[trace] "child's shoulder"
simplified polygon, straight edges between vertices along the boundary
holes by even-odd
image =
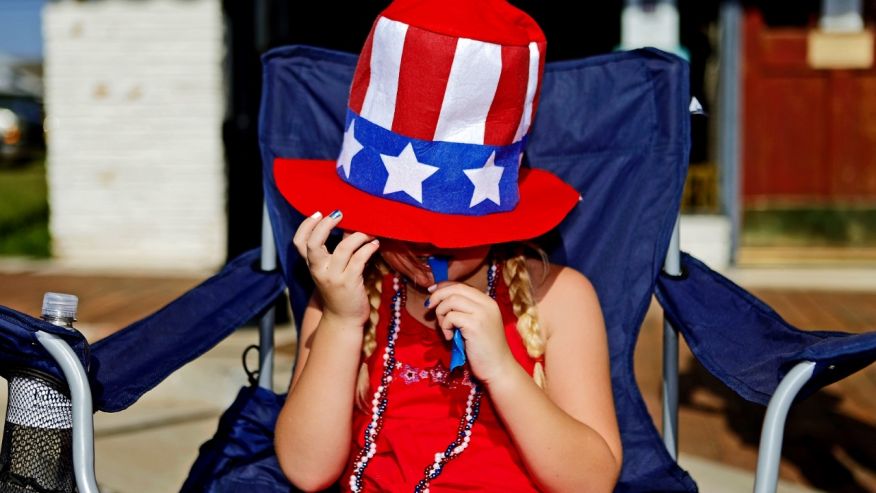
[[[549,335],[553,326],[557,325],[560,320],[567,318],[571,311],[598,309],[598,300],[595,289],[589,279],[579,271],[570,267],[552,263],[545,264],[539,259],[527,259],[527,267],[532,283],[534,295],[540,317],[543,321]]]
[[[550,263],[545,264],[541,259],[528,258],[527,267],[533,287],[533,293],[538,303],[545,299],[558,296],[568,291],[575,295],[587,295],[593,292],[593,287],[588,278],[576,269],[558,264]]]

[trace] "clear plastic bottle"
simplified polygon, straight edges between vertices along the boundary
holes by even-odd
[[[9,388],[8,404],[0,454],[0,493],[29,493],[33,492],[68,493],[76,491],[72,462],[72,406],[65,383],[42,373],[26,368],[12,368],[7,373]],[[44,295],[41,318],[53,324],[73,330],[79,299],[73,295],[49,292]]]

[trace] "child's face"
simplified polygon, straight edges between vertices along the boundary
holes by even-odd
[[[479,246],[466,248],[444,249],[437,248],[431,244],[407,242],[386,238],[380,238],[380,245],[378,252],[391,268],[410,279],[419,287],[425,288],[435,283],[428,261],[429,255],[440,255],[449,257],[448,270],[448,280],[464,282],[483,265],[490,250],[490,245]]]
[[[396,271],[412,280],[417,285],[424,288],[436,283],[427,259],[431,255],[439,255],[449,257],[448,270],[448,280],[463,282],[483,265],[491,247],[486,246],[452,249],[439,249],[430,244],[416,243],[381,238],[381,245],[378,251],[389,265]]]

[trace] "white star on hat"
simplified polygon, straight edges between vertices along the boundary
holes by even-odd
[[[417,159],[411,143],[408,143],[399,156],[393,156],[381,154],[381,159],[389,175],[383,191],[383,195],[400,191],[404,192],[422,204],[422,184],[424,180],[439,170],[440,168],[420,163]]]
[[[344,171],[346,178],[350,178],[350,170],[353,157],[365,147],[355,138],[354,130],[355,118],[350,124],[348,129],[344,134],[343,142],[340,156],[338,157],[336,167],[342,167]]]
[[[496,205],[500,205],[500,198],[499,183],[504,171],[504,167],[495,166],[495,150],[489,157],[482,168],[462,170],[474,185],[474,189],[470,204],[470,208],[486,200],[492,200]]]

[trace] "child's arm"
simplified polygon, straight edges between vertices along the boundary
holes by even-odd
[[[317,491],[329,486],[342,472],[350,452],[353,403],[363,337],[363,328],[370,311],[362,276],[365,264],[379,246],[371,237],[358,232],[345,236],[331,254],[324,244],[331,230],[340,220],[340,213],[323,218],[318,215],[306,219],[298,229],[293,242],[307,264],[317,289],[306,310],[302,322],[295,373],[289,394],[277,422],[275,436],[275,447],[280,465],[287,477],[300,488],[307,491]]]
[[[547,491],[612,492],[618,477],[622,460],[621,442],[616,419],[611,387],[607,341],[603,318],[596,294],[588,280],[573,269],[564,268],[547,282],[551,284],[538,305],[540,319],[547,330],[547,340],[545,352],[546,390],[539,389],[528,374],[512,359],[507,370],[487,384],[491,398],[536,481]]]
[[[342,472],[348,458],[351,446],[353,401],[363,337],[361,327],[347,326],[342,322],[336,323],[324,317],[315,294],[307,307],[302,323],[296,366],[287,400],[278,418],[275,434],[275,447],[282,470],[291,481],[304,491],[319,491],[331,485]]]
[[[588,280],[572,269],[553,266],[547,280],[536,292],[539,319],[546,335],[545,364],[547,386],[544,392],[514,359],[506,340],[498,305],[481,291],[461,283],[440,283],[429,298],[445,337],[451,337],[453,327],[458,327],[465,339],[468,358],[473,372],[483,383],[533,478],[545,491],[610,492],[615,485],[621,465],[621,444],[615,415],[609,371],[609,358],[604,323],[596,294]]]

